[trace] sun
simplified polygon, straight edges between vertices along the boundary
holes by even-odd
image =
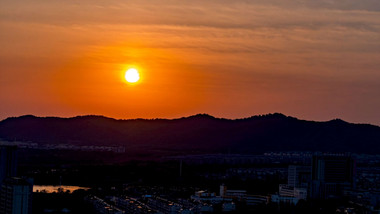
[[[140,77],[138,70],[134,68],[131,68],[127,70],[125,74],[125,78],[127,82],[131,83],[135,83],[139,81]]]

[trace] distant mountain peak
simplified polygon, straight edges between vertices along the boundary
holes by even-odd
[[[79,115],[81,116],[77,116],[70,118],[67,119],[100,119],[104,120],[102,119],[111,120],[115,120],[117,119],[107,117],[102,115]]]
[[[201,113],[194,115],[193,115],[186,118],[198,118],[213,119],[217,119],[213,116],[205,113]]]
[[[269,114],[262,115],[262,117],[271,118],[287,118],[289,117],[281,113],[271,113]]]
[[[341,119],[337,118],[329,121],[327,121],[327,123],[337,125],[346,125],[347,123],[347,125],[351,123],[349,123]]]
[[[270,114],[257,115],[246,118],[243,119],[247,119],[252,120],[261,119],[293,119],[298,120],[297,118],[289,116],[287,116],[281,113],[268,113]]]
[[[319,151],[328,152],[332,151],[347,152],[380,153],[380,127],[371,125],[355,124],[348,123],[340,119],[323,122],[302,120],[279,113],[274,113],[239,119],[229,119],[217,118],[208,114],[197,114],[192,116],[175,119],[140,119],[118,120],[102,116],[94,115],[79,116],[70,118],[48,117],[36,117],[31,115],[9,118],[0,122],[0,138],[11,141],[20,141],[47,144],[60,144],[97,145],[109,145],[124,146],[142,153],[147,152],[153,153],[159,151],[160,154],[173,154],[177,152],[221,152],[230,151],[246,153],[258,153],[275,150],[288,151],[298,150],[307,151]]]
[[[329,121],[334,122],[347,123],[347,122],[339,118],[335,118],[335,119]]]

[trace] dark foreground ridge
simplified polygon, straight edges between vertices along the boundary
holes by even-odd
[[[380,127],[366,124],[353,124],[337,119],[325,122],[306,121],[277,113],[234,120],[218,118],[205,114],[201,114],[177,119],[144,119],[118,120],[101,116],[81,116],[69,118],[24,116],[9,118],[0,122],[0,139],[7,141],[27,142],[41,144],[64,144],[80,146],[122,146],[129,153],[161,156],[168,155],[205,153],[225,153],[258,154],[268,151],[308,151],[349,152],[375,154],[380,154]]]

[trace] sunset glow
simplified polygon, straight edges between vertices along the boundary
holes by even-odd
[[[244,1],[197,1],[180,2],[166,0],[146,1],[81,1],[80,5],[73,1],[21,1],[6,1],[0,8],[1,21],[0,54],[0,118],[30,114],[42,116],[69,116],[95,114],[124,119],[133,118],[172,118],[206,112],[217,117],[236,118],[278,112],[305,119],[322,120],[341,118],[351,122],[365,122],[379,124],[380,95],[380,45],[380,6],[370,0],[356,1],[324,1],[306,0],[301,4],[292,0]],[[140,79],[135,84],[137,74],[132,81],[126,82],[125,71],[132,67],[138,70]]]

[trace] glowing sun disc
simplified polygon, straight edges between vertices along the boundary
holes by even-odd
[[[125,78],[127,82],[131,83],[135,83],[136,82],[140,79],[139,73],[135,68],[131,68],[127,70],[125,74]]]

